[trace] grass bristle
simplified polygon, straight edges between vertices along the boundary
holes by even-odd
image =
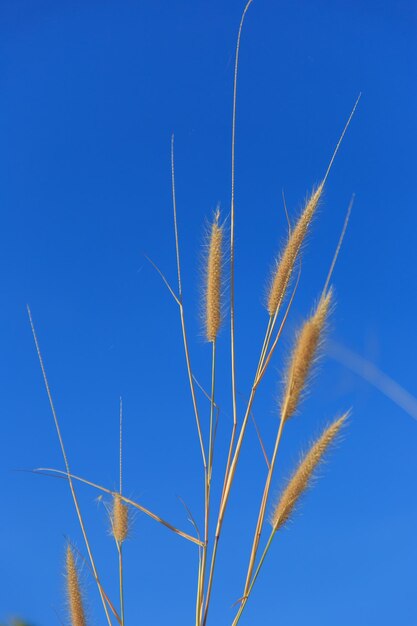
[[[221,293],[222,269],[223,227],[219,225],[220,212],[218,209],[215,214],[210,233],[208,251],[206,271],[205,300],[205,330],[207,342],[215,342],[221,323]]]
[[[128,507],[122,500],[119,495],[115,495],[113,500],[112,521],[112,530],[115,540],[120,544],[126,540],[128,533],[129,512]]]
[[[285,420],[292,416],[296,410],[301,396],[307,382],[308,376],[317,354],[318,349],[320,345],[329,311],[332,295],[332,291],[330,290],[322,295],[314,312],[308,320],[303,325],[297,337],[296,342],[291,357],[286,378],[286,382],[281,411],[281,419]]]
[[[86,621],[81,592],[78,575],[73,552],[70,546],[68,545],[66,555],[66,583],[68,600],[71,623],[72,626],[86,626]]]
[[[271,283],[268,296],[267,305],[268,313],[272,317],[280,307],[285,295],[300,250],[307,234],[308,229],[316,211],[323,189],[323,184],[320,184],[311,195],[305,207],[294,228],[289,235],[287,243],[277,263]]]
[[[284,525],[290,517],[298,501],[308,487],[316,468],[323,458],[327,450],[335,439],[341,428],[348,416],[348,412],[341,417],[337,419],[328,427],[324,431],[311,447],[304,457],[290,480],[281,497],[273,513],[271,521],[272,526],[275,532]]]

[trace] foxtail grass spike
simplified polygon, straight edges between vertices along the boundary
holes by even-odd
[[[290,233],[285,247],[276,265],[269,291],[267,305],[269,315],[273,317],[281,305],[288,287],[298,255],[305,239],[310,225],[317,209],[323,189],[323,184],[320,184],[310,197],[306,204],[304,209],[295,226]]]
[[[112,531],[115,539],[119,545],[123,543],[126,539],[128,534],[129,510],[127,505],[123,502],[119,494],[116,494],[113,499],[112,522]]]
[[[217,209],[211,228],[209,242],[206,272],[205,305],[205,328],[207,341],[212,342],[216,340],[221,322],[221,295],[222,261],[223,227],[219,225],[220,212]]]
[[[68,545],[66,555],[66,581],[67,593],[71,622],[71,626],[86,626],[87,622],[86,621],[79,580],[74,557],[73,552],[70,546]]]
[[[281,411],[281,419],[285,420],[292,416],[296,410],[298,405],[303,391],[306,385],[310,371],[316,357],[322,338],[328,315],[332,297],[332,292],[330,289],[327,293],[323,293],[314,312],[308,320],[303,325],[297,337],[290,360],[286,377],[286,382]]]
[[[348,417],[348,413],[337,419],[329,426],[324,431],[311,447],[302,460],[282,494],[280,499],[273,513],[271,522],[274,532],[283,526],[289,519],[297,503],[308,487],[313,476],[315,470],[323,458],[328,448],[334,441],[341,428]]]

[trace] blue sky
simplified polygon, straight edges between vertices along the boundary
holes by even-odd
[[[26,304],[31,306],[73,471],[112,488],[118,481],[118,400],[123,395],[125,412],[125,492],[184,530],[192,532],[177,496],[181,495],[201,524],[203,496],[199,450],[186,378],[177,307],[143,255],[148,253],[174,283],[176,276],[170,193],[170,135],[175,131],[178,205],[186,312],[195,374],[207,388],[210,380],[210,349],[203,339],[199,314],[201,294],[201,255],[206,223],[219,201],[226,219],[230,203],[230,132],[234,45],[243,2],[217,0],[127,2],[1,0],[0,5],[0,151],[2,224],[0,232],[1,431],[0,480],[2,491],[0,582],[0,620],[19,614],[39,626],[66,620],[63,571],[65,537],[84,550],[66,483],[16,471],[40,466],[63,467],[27,319]],[[308,313],[324,281],[352,191],[357,197],[345,242],[334,276],[337,306],[332,316],[331,339],[369,359],[412,393],[417,394],[416,272],[417,260],[416,5],[411,0],[346,2],[254,0],[245,25],[241,50],[236,155],[236,306],[237,368],[240,418],[266,320],[263,298],[271,265],[287,230],[280,192],[284,189],[291,217],[296,217],[309,190],[319,181],[359,91],[364,95],[336,161],[304,258],[301,284],[283,341],[256,401],[255,414],[269,451],[277,425],[277,403],[285,356],[299,322]],[[307,622],[327,626],[416,625],[417,501],[417,422],[344,366],[330,359],[324,359],[299,415],[287,426],[273,487],[274,497],[308,443],[337,412],[354,407],[348,430],[288,528],[277,537],[241,624],[301,626]],[[141,515],[136,515],[125,551],[127,624],[193,624],[197,554],[193,546]],[[231,625],[234,601],[240,597],[265,467],[253,427],[245,443],[221,543],[210,623]],[[104,509],[90,488],[79,488],[79,496],[105,587],[117,597],[116,557]],[[220,480],[231,417],[228,360],[229,332],[226,324],[220,334],[218,398],[221,408],[215,475]],[[96,591],[86,568],[82,574],[92,624],[104,624]]]

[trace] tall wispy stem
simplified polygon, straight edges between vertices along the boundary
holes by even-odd
[[[214,441],[214,421],[215,399],[216,354],[216,339],[212,343],[212,357],[211,380],[210,412],[209,433],[208,462],[208,466],[205,495],[205,526],[204,545],[202,549],[202,556],[199,588],[200,592],[199,601],[199,617],[198,626],[202,626],[204,619],[204,606],[205,584],[207,564],[207,555],[209,543],[209,527],[210,513],[211,485],[213,465]]]
[[[123,542],[115,540],[118,549],[119,561],[119,584],[120,606],[120,614],[122,626],[125,624],[124,617],[124,587],[123,564]],[[122,399],[120,396],[119,413],[119,494],[122,495],[123,479],[122,455],[123,449],[123,404]]]
[[[35,345],[50,406],[55,425],[60,447],[66,470],[66,474],[72,497],[90,562],[94,578],[96,582],[104,610],[108,624],[111,626],[111,621],[104,593],[102,589],[95,562],[90,545],[74,486],[71,473],[68,459],[61,431],[46,372],[30,308],[27,308],[30,324]]]
[[[205,474],[207,471],[207,465],[206,454],[204,445],[200,418],[195,390],[194,379],[191,366],[191,362],[186,328],[183,301],[182,281],[180,255],[177,215],[175,173],[174,134],[171,138],[171,176],[172,196],[174,227],[176,254],[177,273],[178,281],[178,296],[176,300],[179,306],[184,349],[185,354],[187,371],[193,406],[197,428],[203,464]]]

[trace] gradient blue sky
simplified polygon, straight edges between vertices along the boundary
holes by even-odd
[[[24,307],[31,304],[73,471],[115,488],[118,474],[118,398],[122,393],[125,409],[125,492],[179,526],[192,532],[177,496],[181,495],[202,523],[202,488],[199,450],[188,389],[176,306],[143,255],[148,253],[174,282],[175,264],[170,195],[170,134],[175,130],[179,224],[183,257],[185,302],[195,373],[208,387],[210,350],[202,339],[199,315],[201,250],[206,220],[220,200],[226,218],[230,200],[230,127],[234,46],[242,1],[92,1],[0,0],[0,155],[2,224],[0,230],[1,431],[0,480],[2,494],[0,580],[0,619],[19,614],[39,626],[49,626],[65,620],[63,570],[65,536],[84,549],[66,484],[14,470],[42,466],[63,467]],[[358,195],[334,280],[337,296],[331,338],[371,360],[412,392],[417,393],[416,271],[417,261],[416,5],[412,0],[292,1],[253,0],[242,40],[236,156],[236,291],[237,371],[241,413],[266,319],[263,303],[267,275],[286,229],[280,191],[284,188],[291,216],[296,216],[307,193],[323,174],[339,134],[359,91],[364,95],[330,177],[322,207],[305,255],[302,280],[285,338],[257,400],[255,414],[269,450],[275,430],[282,361],[296,327],[309,310],[324,281],[352,191]],[[324,361],[301,414],[287,428],[273,489],[275,495],[310,440],[334,414],[353,405],[354,412],[344,438],[289,527],[277,538],[241,624],[346,626],[417,626],[417,422],[338,362]],[[127,625],[193,624],[197,554],[192,545],[138,514],[125,552]],[[226,626],[232,622],[232,603],[240,596],[265,466],[252,427],[248,434],[222,540],[210,624]],[[116,597],[116,556],[104,510],[88,487],[78,491],[105,586]],[[228,357],[229,334],[226,326],[219,339],[219,402],[222,407],[215,478],[220,476],[230,424]],[[95,588],[86,569],[83,574],[92,624],[104,624]]]

